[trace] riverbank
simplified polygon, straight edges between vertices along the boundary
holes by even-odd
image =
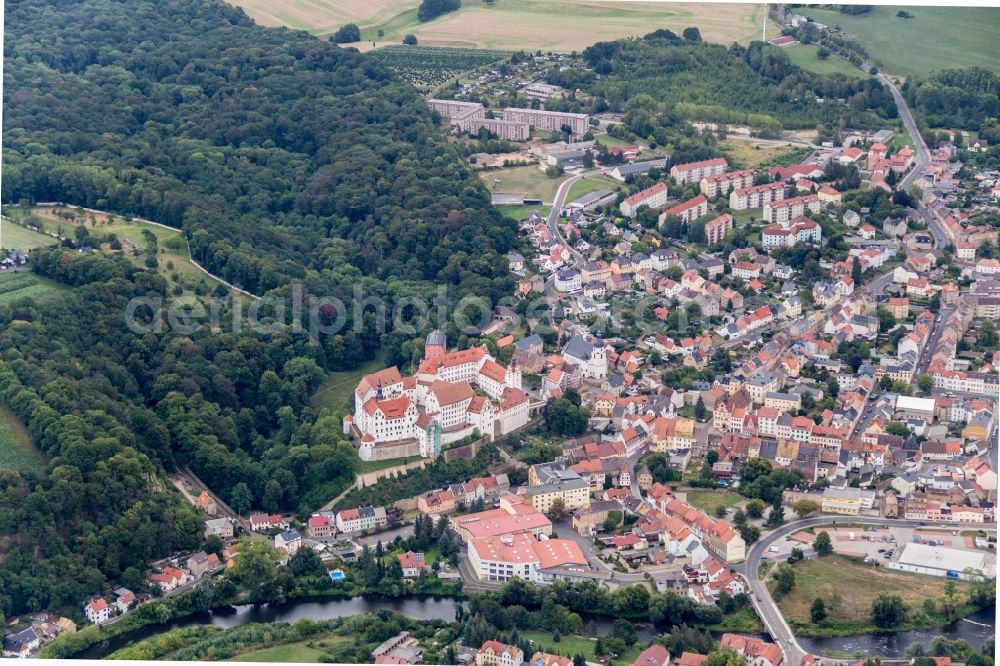
[[[73,634],[62,634],[39,652],[39,658],[68,658],[77,656],[95,646],[119,637],[172,623],[186,620],[197,616],[203,620],[217,616],[225,617],[235,610],[239,615],[239,609],[268,607],[272,604],[262,604],[239,597],[229,598],[208,608],[197,607],[196,594],[193,590],[170,598],[153,601],[138,607],[120,620],[106,625],[90,625]],[[302,590],[290,598],[287,604],[305,601],[321,604],[331,602],[347,602],[361,598],[379,600],[410,598],[418,600],[433,599],[463,600],[467,598],[459,584],[442,583],[431,589],[413,590],[400,597],[391,597],[357,588],[331,589],[322,590],[313,588]]]

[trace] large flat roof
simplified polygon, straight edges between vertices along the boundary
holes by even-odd
[[[986,573],[990,571],[989,561],[986,553],[963,550],[940,546],[933,546],[917,543],[906,543],[897,561],[901,564],[961,572],[968,568]]]
[[[934,399],[928,398],[922,398],[902,395],[898,395],[896,402],[896,410],[919,411],[933,413],[935,405]]]

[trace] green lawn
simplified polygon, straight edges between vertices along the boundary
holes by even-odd
[[[715,509],[719,506],[724,506],[728,508],[732,508],[738,504],[742,498],[739,494],[722,490],[714,490],[696,489],[687,491],[687,502],[691,505],[705,512],[710,515],[714,515]]]
[[[32,443],[24,426],[10,410],[6,405],[0,404],[0,470],[28,471],[42,468],[45,463],[44,456]]]
[[[564,181],[566,176],[552,177],[548,176],[536,166],[527,166],[479,172],[480,177],[487,185],[491,192],[519,195],[528,198],[536,198],[546,202],[551,202],[560,183]],[[500,188],[494,188],[495,178],[500,180]]]
[[[831,53],[824,61],[817,57],[818,46],[812,45],[799,44],[783,48],[792,63],[806,70],[824,75],[841,74],[856,78],[867,78],[868,75],[847,61]]]
[[[363,474],[391,467],[398,465],[402,465],[419,460],[421,456],[410,456],[412,457],[394,458],[376,461],[367,461],[359,460],[355,465],[355,472],[359,474]]]
[[[27,272],[13,272],[9,270],[5,272],[0,272],[0,305],[7,305],[24,298],[31,298],[37,301],[43,301],[59,293],[68,289],[68,287],[52,280]]]
[[[810,150],[806,148],[784,145],[776,145],[732,138],[727,138],[721,142],[722,152],[732,162],[734,168],[758,168],[774,166],[788,166],[799,162],[809,154]]]
[[[521,636],[534,641],[533,648],[548,653],[572,657],[580,653],[589,661],[597,662],[597,657],[593,652],[596,639],[575,635],[561,636],[561,640],[557,643],[552,640],[552,633],[543,631],[532,631],[520,631]],[[644,647],[638,644],[627,650],[624,655],[619,655],[614,661],[621,664],[629,664],[634,662]]]
[[[925,7],[876,5],[870,12],[853,16],[831,10],[802,7],[794,11],[832,27],[839,25],[848,35],[854,37],[887,73],[905,76],[923,75],[930,71],[954,67],[980,66],[1000,73],[1000,57],[997,57],[996,37],[1000,32],[1000,13],[995,8],[974,7],[929,6]],[[909,19],[897,18],[896,12],[904,9],[914,17]]]
[[[547,218],[552,208],[548,206],[514,205],[500,205],[495,208],[504,216],[515,220],[519,222],[527,219],[532,210],[536,210],[543,218]]]
[[[624,140],[623,140],[605,133],[603,134],[598,134],[594,137],[597,143],[609,148],[614,147],[620,147],[629,146],[634,144]]]
[[[246,653],[223,661],[236,662],[256,662],[309,663],[321,663],[326,654],[323,650],[307,646],[304,642],[287,644]]]
[[[385,355],[380,353],[378,357],[361,365],[358,369],[330,373],[327,378],[311,398],[311,405],[318,410],[324,408],[328,408],[336,415],[344,415],[353,411],[353,392],[361,378],[365,375],[373,373],[384,368]]]
[[[0,248],[8,250],[19,250],[23,252],[42,247],[57,244],[58,240],[51,236],[34,231],[4,219],[0,219]]]
[[[611,178],[598,175],[585,177],[573,184],[570,188],[566,198],[567,204],[584,195],[598,190],[605,189],[616,191],[621,187],[621,183]]]

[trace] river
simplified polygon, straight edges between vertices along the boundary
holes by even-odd
[[[809,638],[797,637],[799,644],[805,649],[815,654],[821,655],[826,651],[851,655],[857,652],[866,656],[877,655],[892,658],[904,658],[907,647],[914,643],[919,643],[927,647],[932,639],[937,636],[944,636],[950,640],[965,639],[971,645],[977,648],[981,647],[988,638],[995,635],[996,611],[995,606],[982,610],[954,623],[935,628],[892,633],[868,634],[826,638]]]
[[[197,613],[162,624],[149,625],[115,636],[76,655],[80,659],[100,659],[132,643],[166,631],[193,625],[210,624],[227,629],[244,624],[277,622],[292,623],[302,619],[323,620],[362,614],[385,609],[396,611],[412,619],[454,621],[456,605],[460,602],[452,598],[408,597],[397,599],[375,596],[365,597],[360,596],[347,599],[339,598],[323,600],[304,599],[278,604],[227,606],[204,613]],[[613,619],[595,617],[584,617],[584,621],[592,623],[599,634],[610,634]],[[658,633],[651,625],[638,625],[635,631],[640,642],[651,642]]]
[[[336,598],[323,600],[305,599],[278,604],[227,606],[205,613],[197,613],[162,624],[145,626],[111,638],[76,655],[79,659],[100,659],[136,641],[177,628],[209,623],[226,629],[244,624],[277,622],[292,623],[302,619],[324,620],[367,613],[384,609],[396,611],[412,619],[454,621],[457,600],[450,598],[426,598],[408,597],[397,599],[376,596],[348,598]],[[909,644],[918,642],[927,645],[934,636],[943,635],[950,639],[963,638],[978,649],[989,636],[994,636],[995,608],[991,607],[945,627],[888,634],[872,634],[826,638],[798,638],[802,647],[816,654],[828,651],[852,654],[857,651],[865,655],[880,655],[886,657],[902,657]],[[583,621],[592,623],[599,634],[606,635],[610,633],[613,620],[605,617],[585,616]],[[635,627],[639,642],[651,642],[658,633],[653,626],[646,624]]]

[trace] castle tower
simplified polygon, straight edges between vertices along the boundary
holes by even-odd
[[[522,372],[520,367],[514,359],[512,359],[506,371],[505,382],[505,386],[511,388],[522,389]]]

